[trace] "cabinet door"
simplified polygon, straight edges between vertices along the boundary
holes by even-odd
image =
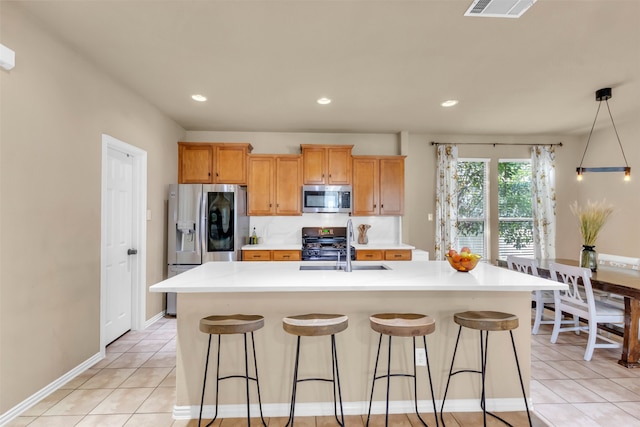
[[[356,260],[369,261],[378,261],[383,260],[383,250],[366,250],[356,249]]]
[[[305,147],[303,150],[303,182],[307,185],[320,185],[325,184],[325,178],[326,158],[325,160],[326,150],[322,147]]]
[[[301,261],[301,251],[291,250],[273,250],[272,253],[272,261]]]
[[[267,250],[243,250],[242,255],[243,261],[271,261],[271,251]]]
[[[300,156],[278,156],[275,160],[276,179],[275,184],[275,196],[276,202],[275,215],[301,215],[301,171],[302,165]]]
[[[326,183],[332,185],[347,185],[351,184],[352,170],[352,164],[351,147],[339,148],[327,148],[327,172]]]
[[[244,145],[221,145],[215,146],[214,155],[215,169],[213,179],[214,183],[237,184],[247,184],[247,147]]]
[[[192,145],[179,145],[179,161],[178,182],[186,184],[193,183],[212,183],[212,166],[213,152],[212,145],[198,144]]]
[[[379,176],[378,160],[373,157],[369,158],[353,158],[353,210],[352,214],[364,216],[369,215],[377,215],[379,212],[378,201],[379,193]]]
[[[393,159],[383,158],[380,162],[380,215],[404,215],[404,158]]]
[[[410,261],[412,258],[412,254],[411,250],[386,250],[385,253],[385,260],[397,260]]]
[[[275,211],[274,200],[274,187],[273,183],[274,177],[274,160],[272,156],[250,156],[248,161],[249,165],[249,175],[247,192],[248,196],[248,216],[273,215]]]

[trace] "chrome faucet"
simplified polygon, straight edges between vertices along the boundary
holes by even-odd
[[[351,241],[353,237],[353,227],[352,220],[350,217],[347,222],[347,233],[346,252],[346,256],[345,263],[343,268],[345,272],[352,272],[351,255]]]

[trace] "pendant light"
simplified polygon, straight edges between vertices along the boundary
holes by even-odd
[[[577,167],[577,177],[578,181],[582,181],[582,174],[586,172],[624,172],[624,180],[629,182],[631,169],[628,165],[620,139],[607,101],[612,97],[612,88],[604,88],[595,92],[595,97],[598,102],[598,107],[583,155],[579,167]],[[625,166],[615,167],[582,167],[583,162],[589,145],[601,105],[603,100],[606,103],[610,118],[625,162]]]

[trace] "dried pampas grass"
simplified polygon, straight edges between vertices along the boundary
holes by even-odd
[[[571,211],[578,217],[580,224],[580,229],[584,242],[584,246],[594,246],[598,236],[598,234],[606,222],[608,218],[613,212],[613,207],[605,202],[607,201],[597,202],[591,202],[589,199],[586,206],[579,206],[577,201],[570,205]]]

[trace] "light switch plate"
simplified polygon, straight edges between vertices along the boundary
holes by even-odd
[[[426,353],[424,348],[416,348],[415,350],[416,362],[416,366],[426,366]]]

